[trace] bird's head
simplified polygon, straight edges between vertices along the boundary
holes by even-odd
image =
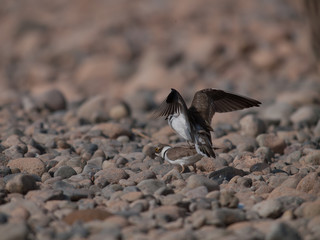
[[[154,149],[156,157],[157,156],[163,157],[161,155],[161,154],[164,147],[170,147],[167,145],[163,144],[160,144],[156,145]]]

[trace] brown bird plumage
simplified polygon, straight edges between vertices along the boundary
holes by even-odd
[[[212,147],[211,135],[212,127],[210,126],[212,118],[216,112],[222,113],[258,106],[262,103],[254,99],[220,90],[211,88],[201,90],[195,93],[191,106],[188,109],[184,100],[178,91],[172,88],[170,93],[155,112],[153,116],[158,117],[165,116],[168,121],[170,126],[181,136],[185,139],[195,144],[196,149],[199,154],[210,157],[216,157]]]

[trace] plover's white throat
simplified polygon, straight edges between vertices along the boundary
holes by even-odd
[[[211,138],[211,131],[213,131],[210,125],[211,124],[211,120],[215,112],[228,112],[256,106],[258,107],[261,103],[257,100],[216,89],[204,89],[195,93],[191,106],[187,108],[186,104],[179,92],[172,88],[170,93],[167,97],[161,104],[159,108],[155,111],[154,116],[157,117],[165,116],[170,126],[183,138],[195,144],[196,151],[203,156],[215,157],[215,154],[213,150]]]
[[[182,173],[184,170],[186,165],[187,166],[192,165],[194,169],[195,172],[196,170],[195,163],[200,160],[203,156],[202,155],[197,153],[197,152],[194,148],[180,147],[172,147],[160,144],[160,145],[155,148],[155,153],[158,157],[159,156],[169,163],[176,165],[180,165],[182,168]]]

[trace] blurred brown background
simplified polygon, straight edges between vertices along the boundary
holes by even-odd
[[[158,102],[167,95],[171,87],[177,88],[189,101],[195,91],[207,87],[219,88],[251,96],[266,103],[271,102],[281,92],[309,87],[318,82],[314,61],[310,48],[307,23],[297,1],[273,0],[201,0],[172,1],[124,0],[115,1],[89,0],[50,1],[36,0],[26,0],[20,1],[2,0],[0,7],[0,82],[2,103],[10,101],[22,93],[37,94],[53,87],[62,91],[68,101],[75,101],[98,94],[103,94],[113,97],[136,95],[141,91],[150,91]]]

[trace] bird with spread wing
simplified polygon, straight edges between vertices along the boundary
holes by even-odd
[[[183,138],[189,142],[194,143],[197,153],[209,157],[215,157],[215,155],[212,144],[211,135],[212,128],[211,123],[212,118],[216,112],[219,113],[228,112],[253,107],[258,107],[262,103],[254,99],[217,89],[210,88],[208,89],[204,89],[197,92],[195,94],[190,107],[188,108],[184,100],[178,91],[171,88],[171,92],[154,113],[154,117],[166,117],[170,126]]]

